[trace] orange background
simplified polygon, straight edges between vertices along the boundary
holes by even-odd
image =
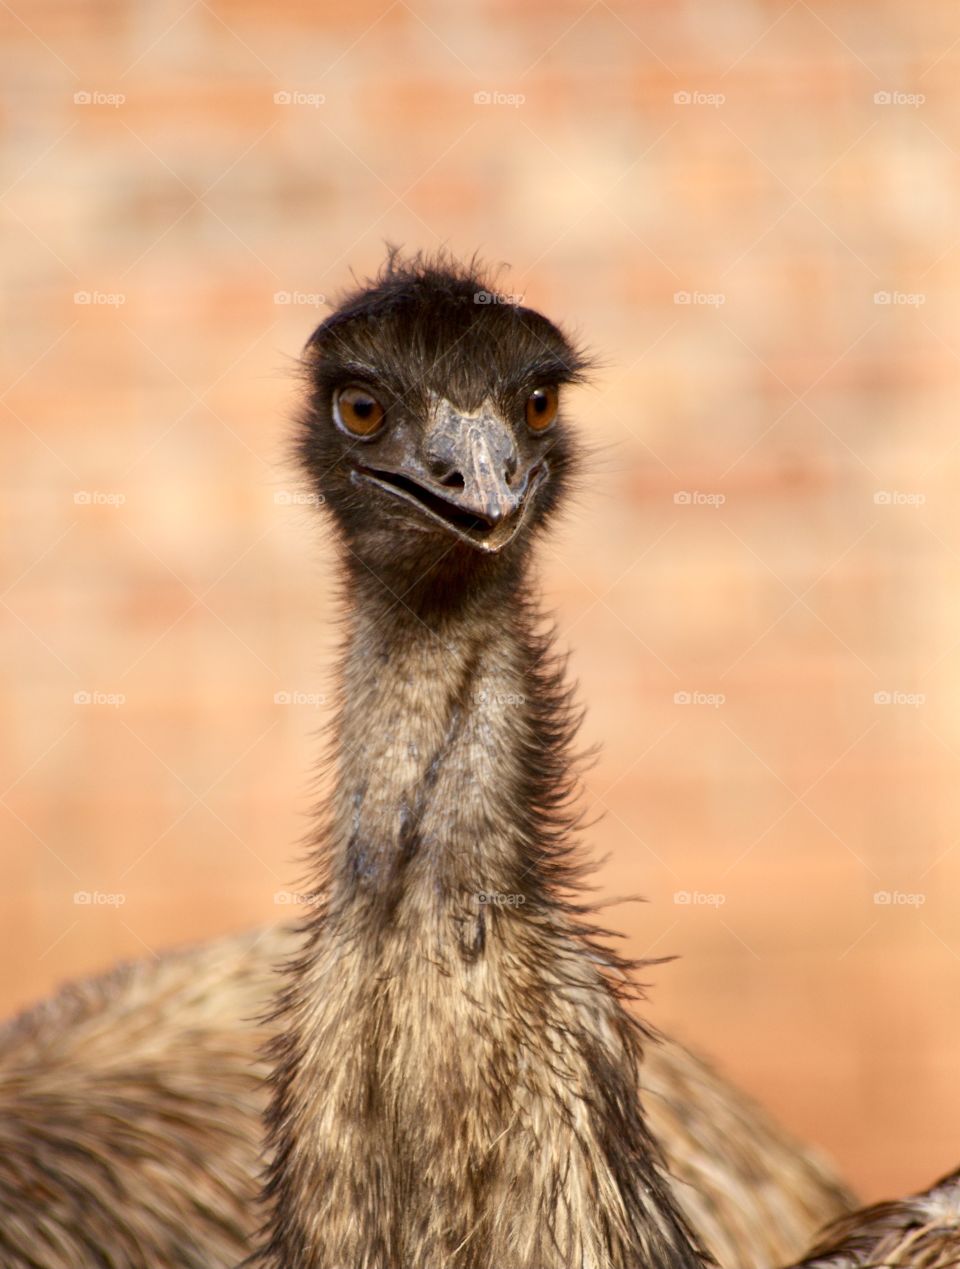
[[[500,285],[583,332],[606,368],[572,403],[597,454],[579,501],[544,555],[544,587],[590,708],[584,740],[605,743],[586,795],[605,816],[593,832],[603,895],[642,892],[650,902],[613,911],[633,953],[682,957],[654,971],[650,1018],[695,1042],[796,1130],[826,1146],[867,1198],[918,1186],[960,1159],[960,929],[960,628],[957,389],[960,18],[952,2],[645,3],[236,2],[12,3],[3,7],[4,269],[2,532],[4,689],[0,1005],[5,1012],[112,960],[290,915],[273,896],[293,883],[325,704],[276,704],[275,693],[326,694],[334,609],[327,535],[286,463],[292,360],[340,287],[378,265],[384,239],[512,262]],[[123,895],[123,906],[75,904],[76,891]]]

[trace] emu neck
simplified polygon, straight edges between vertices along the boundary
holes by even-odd
[[[346,644],[336,788],[321,846],[323,901],[308,949],[286,994],[272,1114],[271,1240],[263,1262],[271,1269],[697,1269],[701,1263],[663,1181],[637,1096],[639,1031],[618,997],[619,966],[592,941],[558,891],[573,878],[564,826],[566,740],[572,725],[567,698],[517,589],[401,600],[365,583],[354,593]]]
[[[452,903],[458,914],[453,926],[463,951],[478,951],[483,942],[486,910],[493,903],[519,905],[541,881],[531,810],[517,802],[530,777],[534,731],[529,670],[533,653],[521,624],[519,599],[513,594],[494,604],[477,598],[458,606],[456,613],[416,612],[384,591],[354,607],[344,667],[345,696],[339,742],[339,766],[332,830],[331,915],[367,913],[376,923],[422,919],[425,932]]]

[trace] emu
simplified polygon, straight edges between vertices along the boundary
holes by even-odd
[[[795,1258],[824,1222],[851,1208],[849,1195],[823,1166],[697,1058],[636,1020],[631,966],[608,950],[582,896],[570,744],[579,718],[531,596],[530,557],[576,472],[577,447],[561,401],[567,385],[586,374],[586,358],[546,319],[521,307],[473,304],[474,292],[491,288],[471,267],[392,255],[377,281],[350,297],[311,339],[303,361],[308,394],[298,452],[332,515],[342,553],[347,604],[339,724],[332,742],[337,789],[316,834],[314,874],[325,897],[301,931],[278,929],[217,940],[72,986],[0,1029],[0,1261],[6,1269],[227,1269],[254,1247],[258,1174],[269,1164],[269,1231],[257,1254],[270,1269],[327,1265],[416,1266],[700,1265],[702,1246],[729,1269],[759,1269]],[[269,1067],[256,1050],[262,1033],[274,1037],[270,1143],[260,1141]],[[251,1021],[268,1010],[273,965],[290,962],[281,1005],[259,1029]]]
[[[316,833],[310,889],[322,896],[307,921],[307,948],[288,975],[276,1014],[267,1233],[257,1263],[268,1269],[438,1269],[693,1269],[706,1261],[674,1195],[637,1089],[642,1050],[650,1035],[631,1010],[633,966],[610,950],[583,899],[571,742],[581,719],[531,589],[531,552],[559,509],[578,465],[578,447],[561,399],[589,368],[586,356],[548,319],[516,304],[477,306],[484,279],[446,260],[401,262],[394,254],[377,282],[354,293],[314,332],[307,349],[308,400],[301,421],[299,456],[337,534],[345,603],[338,720],[333,735],[334,790]]]

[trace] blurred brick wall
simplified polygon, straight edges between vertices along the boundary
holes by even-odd
[[[955,912],[960,879],[960,543],[956,512],[960,16],[954,4],[814,3],[438,3],[34,3],[3,6],[4,248],[2,573],[2,1010],[25,1004],[64,978],[169,945],[289,914],[273,897],[291,883],[325,709],[333,601],[326,537],[286,464],[292,359],[340,286],[379,263],[384,239],[511,261],[502,286],[581,330],[607,367],[575,404],[596,458],[580,502],[545,555],[544,583],[590,708],[585,740],[606,745],[588,781],[604,894],[644,893],[650,904],[615,909],[635,954],[681,954],[655,972],[651,1018],[696,1042],[796,1129],[827,1146],[867,1196],[919,1185],[960,1158],[960,933]],[[75,904],[76,891],[123,895],[123,906]],[[314,704],[276,704],[282,691],[315,696]]]

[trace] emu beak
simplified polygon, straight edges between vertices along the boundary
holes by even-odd
[[[414,437],[406,432],[385,438],[377,450],[376,459],[359,466],[353,475],[416,507],[426,518],[476,549],[493,555],[513,540],[522,525],[531,496],[548,473],[543,460],[523,469],[513,432],[487,402],[476,415],[460,414],[448,401],[440,401],[435,408],[431,424],[424,436]]]

